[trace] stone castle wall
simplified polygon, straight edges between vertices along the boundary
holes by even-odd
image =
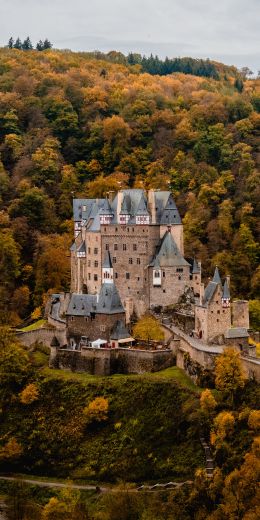
[[[55,329],[42,327],[38,329],[30,331],[17,331],[16,334],[17,339],[24,345],[28,347],[32,346],[34,343],[38,342],[50,347],[55,337],[61,346],[65,346],[67,342],[66,337],[66,333],[65,328],[59,330]]]
[[[94,375],[105,376],[118,373],[125,374],[139,374],[147,372],[155,372],[171,366],[174,362],[173,353],[169,350],[155,351],[137,350],[133,350],[121,348],[115,349],[101,349],[85,348],[80,351],[62,350],[52,347],[52,352],[50,358],[50,367],[64,369],[80,372],[86,372]]]

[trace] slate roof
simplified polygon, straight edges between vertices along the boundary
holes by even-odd
[[[166,231],[162,239],[161,244],[158,251],[155,256],[151,264],[151,265],[156,266],[159,264],[161,266],[188,266],[190,265],[185,259],[182,255],[177,246],[172,236],[170,231]]]
[[[97,295],[84,294],[72,293],[71,297],[66,314],[68,315],[77,316],[90,316],[90,313],[95,312],[96,312],[97,299]]]
[[[192,274],[198,274],[200,273],[200,269],[197,261],[195,257],[193,261]]]
[[[162,213],[160,220],[160,224],[164,225],[171,224],[181,224],[181,218],[174,200],[171,194],[170,195],[166,205]]]
[[[103,200],[103,204],[101,208],[100,207],[99,212],[100,216],[101,214],[105,215],[109,215],[113,214],[110,204],[108,200],[109,199],[101,199]]]
[[[222,284],[218,268],[216,265],[214,275],[212,281],[213,282],[215,282],[217,284],[223,285]]]
[[[106,254],[102,267],[105,268],[109,268],[109,269],[113,267],[111,259],[111,256],[109,251],[107,251]]]
[[[76,243],[75,241],[74,241],[70,248],[70,251],[76,251],[77,248]]]
[[[225,299],[230,299],[230,290],[228,284],[227,279],[225,279],[224,285],[222,298]]]
[[[147,210],[147,205],[146,201],[144,197],[144,194],[142,193],[138,206],[136,210],[136,215],[149,215],[148,208]]]
[[[82,241],[80,245],[77,250],[78,253],[86,253],[86,245],[85,241]]]
[[[125,312],[118,292],[116,287],[114,283],[103,283],[100,291],[97,306],[96,312],[102,314],[108,314],[123,313]]]
[[[207,305],[212,299],[217,288],[218,284],[213,281],[210,281],[205,289],[205,290],[202,303],[204,304],[202,305]]]
[[[130,335],[127,329],[122,320],[118,320],[115,325],[110,335],[110,339],[115,340],[126,339],[130,338]]]
[[[249,335],[247,329],[243,327],[238,327],[236,328],[231,328],[226,331],[225,336],[226,339],[233,339],[245,337],[249,337]]]

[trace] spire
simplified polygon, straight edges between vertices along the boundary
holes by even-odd
[[[225,300],[229,300],[230,298],[230,291],[227,278],[226,277],[224,284],[223,290],[223,294],[222,298]]]
[[[113,268],[112,262],[110,254],[109,250],[108,252],[107,250],[106,254],[103,264],[103,269],[109,269]]]
[[[217,284],[223,285],[222,284],[218,268],[216,265],[214,275],[212,281],[213,282]]]
[[[200,272],[200,268],[198,263],[195,257],[193,260],[192,274],[199,274]]]
[[[102,267],[102,283],[105,284],[109,284],[113,283],[113,267],[111,259],[110,252],[108,251],[107,250],[106,254]]]

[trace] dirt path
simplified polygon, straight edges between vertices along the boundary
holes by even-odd
[[[115,486],[113,487],[97,486],[99,485],[77,484],[63,483],[55,481],[43,481],[35,479],[29,479],[18,477],[0,476],[0,480],[11,481],[21,481],[28,484],[35,485],[41,487],[60,488],[64,488],[69,487],[73,489],[86,490],[90,490],[102,493],[125,491]],[[185,484],[192,484],[192,481],[187,481],[183,482],[178,482],[158,483],[154,485],[142,485],[138,487],[134,488],[126,488],[126,492],[133,492],[146,491],[150,492],[166,490],[171,490],[180,487]]]

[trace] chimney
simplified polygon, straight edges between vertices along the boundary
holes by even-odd
[[[151,189],[148,192],[148,205],[149,211],[151,215],[151,222],[152,224],[156,224],[156,214],[155,195],[155,190]]]
[[[203,298],[204,296],[204,285],[202,282],[200,285],[200,305],[202,305]]]
[[[117,214],[117,221],[119,224],[119,215],[121,210],[123,199],[123,192],[121,189],[119,192],[118,190],[117,197],[118,197],[117,204],[117,210],[116,208]]]

